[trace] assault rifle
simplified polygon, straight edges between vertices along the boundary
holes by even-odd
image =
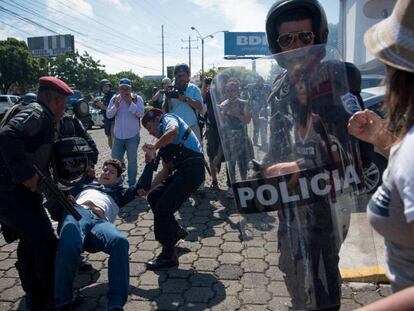
[[[39,187],[40,191],[45,193],[63,207],[78,221],[82,218],[78,212],[69,201],[62,191],[61,191],[50,177],[46,175],[35,165],[33,165],[36,172],[39,177]]]

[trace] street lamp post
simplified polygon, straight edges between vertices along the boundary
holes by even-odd
[[[228,32],[224,30],[218,31],[215,32],[206,36],[202,36],[198,29],[197,28],[192,26],[191,29],[192,30],[196,31],[197,35],[197,38],[200,39],[201,43],[202,62],[201,67],[201,75],[200,80],[203,81],[204,79],[204,43],[205,39],[212,38],[214,38],[214,34],[222,32]]]

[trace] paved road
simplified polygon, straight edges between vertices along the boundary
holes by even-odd
[[[116,222],[118,228],[127,235],[130,245],[130,294],[124,310],[288,310],[290,299],[281,274],[277,266],[279,253],[277,252],[275,229],[278,221],[272,214],[242,221],[236,212],[233,202],[225,197],[225,191],[217,192],[207,189],[204,197],[192,197],[186,202],[177,215],[182,225],[190,231],[189,238],[179,244],[180,267],[157,272],[146,271],[144,263],[160,252],[160,246],[155,240],[153,232],[153,216],[145,200],[140,197],[123,208]],[[93,266],[93,271],[78,274],[76,286],[85,297],[85,301],[77,310],[104,310],[106,299],[108,264],[108,256],[102,253],[84,255]],[[23,294],[14,264],[16,257],[16,242],[9,245],[0,237],[0,310],[22,310],[22,300]],[[343,285],[342,310],[351,310],[390,294],[389,285],[380,286],[362,283],[348,283]],[[110,153],[103,130],[95,129],[91,131],[100,151],[100,161],[108,158]],[[253,234],[241,235],[240,222],[244,226],[254,227]],[[225,176],[221,171],[219,184],[222,189],[226,189]],[[151,140],[143,130],[141,144]],[[210,186],[210,179],[206,180],[206,186]],[[142,151],[139,155],[142,164]],[[243,235],[245,242],[240,241]],[[138,171],[143,170],[141,164]]]

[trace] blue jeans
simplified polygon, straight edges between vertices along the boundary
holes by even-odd
[[[131,138],[127,139],[120,139],[115,137],[113,142],[112,149],[112,155],[111,153],[112,158],[122,161],[126,150],[127,155],[128,167],[128,182],[129,186],[135,185],[137,172],[137,155],[140,139],[139,132],[137,135]]]
[[[129,244],[125,236],[110,222],[101,220],[89,210],[76,206],[77,211],[81,214],[82,218],[79,222],[74,219],[72,215],[68,214],[65,215],[60,233],[60,239],[58,245],[55,262],[55,303],[57,307],[63,306],[72,303],[73,282],[77,273],[80,261],[80,255],[83,250],[94,252],[102,251],[109,254],[109,264],[108,273],[109,287],[107,295],[108,301],[107,308],[109,310],[117,307],[122,309],[127,299],[129,284]]]

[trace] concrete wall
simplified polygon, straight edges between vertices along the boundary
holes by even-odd
[[[340,0],[340,15],[338,31],[339,35],[339,45],[340,51],[344,59],[357,65],[365,64],[374,58],[366,49],[363,43],[363,37],[366,30],[373,25],[391,14],[393,8],[397,0]]]

